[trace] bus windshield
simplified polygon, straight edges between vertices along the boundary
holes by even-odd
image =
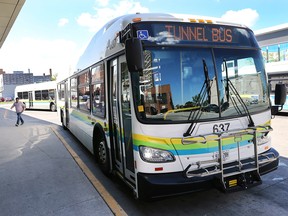
[[[269,108],[269,99],[263,60],[260,51],[256,49],[238,49],[194,47],[192,48],[180,48],[165,46],[160,47],[146,47],[144,52],[145,60],[143,74],[132,73],[133,81],[134,97],[138,115],[144,122],[162,121],[166,122],[185,121],[191,121],[191,113],[195,112],[199,112],[199,120],[247,115],[244,108],[245,104],[251,114],[253,113],[265,110]]]

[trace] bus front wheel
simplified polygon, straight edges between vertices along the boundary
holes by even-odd
[[[99,166],[103,173],[107,175],[110,174],[110,162],[108,148],[105,139],[102,137],[98,142],[96,146],[96,158],[98,162]]]
[[[62,128],[65,130],[67,130],[67,128],[64,123],[64,114],[62,110],[61,111],[61,120]]]
[[[57,111],[56,110],[56,105],[52,103],[50,106],[50,110],[53,112]]]

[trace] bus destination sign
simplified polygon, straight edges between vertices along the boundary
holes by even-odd
[[[248,29],[236,27],[235,26],[195,23],[188,24],[186,23],[154,23],[144,22],[142,23],[138,23],[134,25],[136,32],[136,37],[144,41],[147,41],[159,44],[185,44],[198,43],[209,44],[213,43],[220,44],[232,44],[238,46],[258,46],[253,41],[252,32]]]
[[[209,28],[188,26],[170,25],[165,25],[165,27],[169,35],[173,35],[176,40],[197,41],[203,41],[218,42],[231,43],[233,40],[232,29],[228,27],[224,28],[225,27],[213,27]]]

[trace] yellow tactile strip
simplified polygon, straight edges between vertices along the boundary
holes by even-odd
[[[94,187],[98,192],[103,199],[111,210],[116,216],[124,215],[123,216],[127,215],[127,214],[105,188],[95,176],[91,171],[80,158],[77,154],[70,146],[60,134],[52,127],[51,128],[52,130],[59,139],[60,140],[71,155],[80,168],[87,177]]]

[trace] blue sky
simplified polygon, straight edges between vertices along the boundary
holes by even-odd
[[[78,59],[95,33],[108,21],[118,16],[125,14],[139,12],[161,12],[198,15],[217,17],[245,24],[255,31],[261,29],[270,27],[288,22],[287,10],[288,2],[287,0],[207,0],[179,0],[175,1],[169,0],[44,0],[26,0],[26,1],[4,44],[0,50],[0,67],[9,74],[17,70],[28,72],[28,68],[35,75],[40,75],[44,73],[48,73],[51,67],[53,73],[57,73],[59,78],[65,77],[74,72],[74,68]]]

